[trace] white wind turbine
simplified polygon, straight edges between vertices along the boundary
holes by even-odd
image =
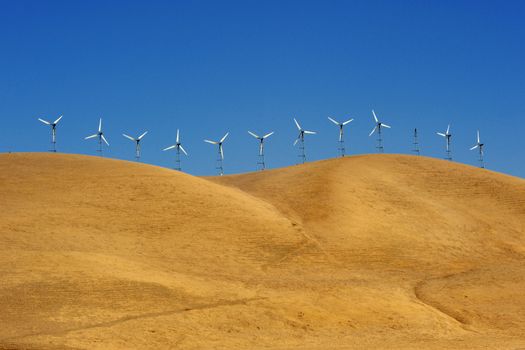
[[[383,123],[378,119],[373,109],[372,112],[375,121],[375,125],[374,129],[370,132],[369,137],[377,131],[378,136],[377,143],[378,143],[376,148],[377,148],[380,153],[384,153],[384,150],[382,142],[382,129],[383,127],[387,128],[391,128],[390,126]]]
[[[341,158],[345,156],[344,135],[344,129],[343,127],[354,120],[353,118],[341,123],[337,121],[330,117],[328,117],[329,120],[339,127],[339,150],[341,154]]]
[[[61,115],[60,117],[53,122],[52,123],[43,119],[39,118],[37,119],[41,122],[51,127],[52,145],[52,149],[49,151],[54,152],[56,152],[56,127],[58,123],[62,118],[63,116]]]
[[[229,134],[229,132],[228,132],[219,140],[221,141],[213,141],[205,139],[204,141],[211,144],[218,145],[218,151],[217,168],[219,171],[219,175],[223,175],[224,174],[223,167],[224,154],[223,149],[223,143]]]
[[[477,132],[477,144],[470,148],[470,150],[474,150],[474,149],[478,148],[479,152],[479,158],[480,166],[481,168],[485,168],[484,163],[484,154],[483,150],[484,146],[484,143],[481,143],[480,138],[480,134],[478,129]]]
[[[176,144],[169,146],[162,150],[165,151],[170,150],[175,148],[176,150],[176,165],[175,170],[181,171],[182,170],[181,166],[180,155],[181,150],[186,156],[188,156],[187,152],[185,150],[182,145],[180,141],[179,129],[177,129],[176,138]]]
[[[446,159],[450,161],[452,160],[451,153],[451,147],[450,149],[451,143],[451,138],[452,134],[450,132],[450,124],[449,124],[445,133],[443,133],[437,132],[437,135],[444,137],[445,137],[446,141]]]
[[[264,140],[270,136],[275,133],[273,131],[261,137],[254,133],[250,131],[248,131],[249,134],[255,138],[259,140],[259,160],[258,165],[262,166],[260,170],[265,170],[265,166],[264,149]]]
[[[295,146],[299,141],[300,143],[300,152],[301,152],[299,156],[302,160],[303,165],[306,161],[305,146],[304,139],[304,135],[307,134],[316,134],[316,132],[312,131],[304,130],[300,125],[296,119],[294,117],[294,121],[296,125],[299,132],[298,136],[297,138],[293,144]]]
[[[126,134],[121,134],[125,137],[136,143],[135,144],[136,156],[135,156],[137,161],[139,161],[140,157],[140,149],[141,151],[140,143],[142,139],[148,132],[149,131],[145,131],[145,132],[136,138],[134,138]]]
[[[85,137],[85,140],[97,137],[98,139],[99,147],[98,151],[102,156],[102,149],[103,151],[102,144],[102,140],[108,147],[109,145],[109,144],[105,137],[103,132],[102,129],[102,118],[100,118],[99,123],[98,132],[95,134]]]

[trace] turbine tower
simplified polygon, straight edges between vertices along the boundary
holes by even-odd
[[[485,168],[484,161],[484,153],[483,151],[484,145],[480,140],[480,134],[478,129],[477,134],[477,143],[469,150],[473,150],[477,148],[479,149],[479,157],[478,161],[480,162],[480,166],[481,168]]]
[[[299,141],[300,143],[300,152],[299,157],[301,158],[303,165],[306,161],[305,146],[304,139],[304,135],[307,134],[316,134],[316,132],[302,129],[302,128],[296,119],[294,117],[294,121],[298,129],[299,133],[297,138],[293,144],[295,146]]]
[[[99,123],[98,132],[95,134],[85,137],[85,140],[97,137],[98,138],[99,148],[100,149],[97,150],[102,157],[103,154],[103,146],[102,142],[106,143],[107,146],[109,146],[109,144],[105,137],[103,132],[102,129],[102,118],[100,118]]]
[[[420,150],[418,138],[418,131],[416,127],[414,130],[413,138],[414,136],[413,147],[414,147],[412,151],[417,155],[419,156],[420,154]]]
[[[185,150],[182,145],[180,141],[179,129],[177,129],[176,138],[176,144],[175,144],[164,149],[162,150],[165,151],[176,148],[176,165],[175,170],[182,171],[181,165],[180,154],[181,150],[186,156],[188,156],[187,152]]]
[[[376,148],[378,149],[378,152],[383,153],[384,151],[382,136],[382,129],[383,127],[387,128],[391,128],[390,126],[383,123],[379,121],[373,109],[372,112],[375,121],[375,125],[374,129],[370,132],[369,137],[377,131],[378,136],[377,140],[377,144]]]
[[[344,129],[343,127],[354,120],[353,118],[341,123],[337,121],[330,117],[328,117],[329,120],[339,127],[339,141],[338,139],[339,146],[338,150],[340,151],[341,157],[344,157],[345,155],[344,134]]]
[[[264,149],[264,140],[270,136],[275,133],[273,131],[261,137],[254,133],[250,131],[247,132],[255,138],[259,140],[259,160],[257,164],[260,168],[260,170],[265,170],[266,166],[265,164]]]
[[[449,124],[445,133],[443,133],[437,132],[437,135],[444,137],[445,137],[446,141],[446,155],[445,159],[451,161],[452,161],[451,150],[451,138],[452,134],[450,134],[450,124]]]
[[[53,152],[56,152],[56,127],[58,123],[62,118],[63,116],[61,115],[60,117],[53,122],[52,123],[43,119],[39,118],[37,119],[40,121],[45,124],[50,126],[51,127],[51,131],[52,149],[49,151]]]
[[[136,156],[135,154],[136,161],[139,161],[140,157],[140,153],[141,149],[140,146],[140,142],[144,136],[149,132],[147,131],[146,131],[138,137],[136,138],[134,138],[126,134],[121,134],[125,137],[129,139],[134,142],[135,142],[135,150]]]
[[[206,142],[211,144],[218,145],[217,167],[216,167],[219,172],[220,177],[224,174],[223,167],[224,154],[223,149],[223,143],[229,134],[229,132],[227,132],[219,141],[203,140]]]

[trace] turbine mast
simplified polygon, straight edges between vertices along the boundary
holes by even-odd
[[[182,171],[181,165],[180,148],[180,144],[177,144],[176,149],[175,169],[175,170],[180,171]]]
[[[38,118],[39,121],[51,127],[51,140],[52,148],[48,151],[52,152],[56,152],[56,127],[60,120],[62,119],[63,115],[61,115],[53,122],[45,120],[41,118]]]
[[[265,165],[264,146],[264,138],[262,137],[260,138],[259,139],[260,142],[259,147],[259,159],[257,165],[258,163],[259,170],[264,171],[266,167]]]
[[[446,158],[444,159],[451,161],[452,161],[451,146],[451,136],[453,135],[447,134],[446,137]]]
[[[481,168],[485,168],[484,161],[483,144],[480,144],[479,147],[479,158],[480,166]]]
[[[419,156],[420,154],[420,150],[418,138],[418,131],[416,127],[414,130],[414,136],[413,134],[414,139],[413,144],[413,150],[412,150],[415,154]]]
[[[339,150],[342,158],[343,157],[345,156],[345,149],[344,136],[343,123],[339,124],[339,134],[340,132],[339,139]]]
[[[97,151],[102,158],[103,156],[103,151],[102,140],[102,136],[99,132],[98,139],[99,147]]]
[[[223,165],[223,158],[222,147],[222,143],[219,143],[218,148],[217,160],[217,164],[216,169],[217,169],[220,176],[223,176],[224,172]]]
[[[391,128],[390,126],[381,122],[377,117],[374,111],[375,110],[372,110],[372,114],[375,122],[375,126],[374,129],[370,132],[369,137],[372,136],[377,130],[377,145],[376,147],[379,153],[383,153],[384,152],[382,135],[382,129],[383,127],[387,128]]]
[[[383,141],[382,136],[382,128],[380,122],[377,126],[377,136],[378,134],[377,141],[377,145],[376,147],[379,153],[384,153]]]
[[[140,159],[140,140],[136,140],[136,161],[138,162]]]
[[[299,145],[299,155],[298,155],[303,165],[306,161],[305,145],[304,138],[304,131],[301,131],[300,133],[299,140],[300,144]]]
[[[175,149],[176,153],[175,164],[174,170],[181,171],[182,171],[181,164],[181,159],[180,155],[181,151],[187,156],[188,155],[184,148],[183,148],[182,144],[180,140],[180,136],[179,129],[177,129],[176,138],[176,143],[163,149],[163,151],[172,150],[170,149]],[[205,140],[205,142],[217,144],[213,142],[208,140]]]
[[[53,124],[52,127],[52,148],[51,152],[55,152],[56,154],[56,124]]]

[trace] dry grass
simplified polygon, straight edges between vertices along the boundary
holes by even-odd
[[[301,349],[352,348],[416,349],[525,348],[525,180],[430,158],[393,155],[358,156],[324,161],[270,171],[217,178],[198,178],[169,170],[141,164],[83,156],[52,154],[0,154],[0,348],[76,349],[247,348]]]

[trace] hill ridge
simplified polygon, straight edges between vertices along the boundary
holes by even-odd
[[[198,177],[155,166],[95,157],[45,153],[0,155],[0,278],[0,348],[256,348],[404,348],[525,348],[525,301],[520,292],[525,288],[525,179],[437,159],[402,155],[363,155],[312,162],[303,165],[221,177]],[[209,308],[191,308],[196,305],[217,305]]]

